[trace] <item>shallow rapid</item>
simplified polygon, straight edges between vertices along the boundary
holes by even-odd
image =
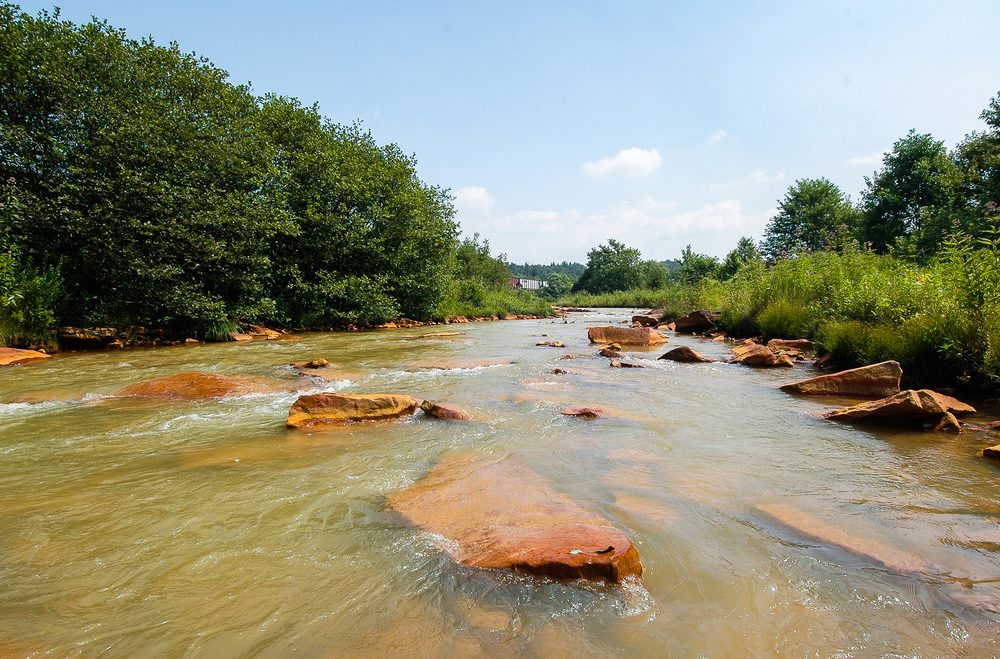
[[[707,356],[724,358],[727,345],[671,333],[669,345],[628,354],[645,369],[616,369],[587,342],[587,327],[627,319],[630,310],[603,310],[556,320],[494,322],[447,327],[461,336],[420,338],[442,328],[306,334],[279,341],[67,354],[31,366],[0,368],[0,655],[111,656],[498,656],[995,655],[1000,653],[1000,595],[1000,467],[979,457],[991,437],[852,427],[816,418],[844,401],[790,396],[776,386],[814,374],[809,368],[758,370],[724,363],[685,364],[655,360],[669,348],[687,344]],[[387,505],[387,497],[418,482],[443,456],[457,452],[518,460],[560,492],[628,534],[641,555],[644,576],[621,586],[560,582],[460,566],[446,552],[448,539],[417,530]],[[413,417],[317,433],[285,429],[287,411],[299,392],[392,392],[454,403],[473,413],[470,423]],[[193,369],[272,380],[270,392],[204,401],[153,401],[109,396],[129,384]],[[910,559],[907,569],[804,534],[787,523],[788,516]],[[287,363],[324,357],[354,378],[303,385]],[[514,364],[449,370],[406,370],[418,362],[496,358]],[[606,405],[614,415],[582,420],[559,414],[566,405]],[[542,340],[562,341],[565,348],[535,346]]]

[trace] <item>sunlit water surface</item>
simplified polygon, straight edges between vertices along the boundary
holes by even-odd
[[[977,455],[991,438],[972,433],[956,436],[853,428],[815,418],[836,402],[785,396],[775,385],[812,374],[807,367],[762,371],[727,364],[689,365],[654,360],[665,349],[636,353],[647,369],[613,369],[587,345],[587,325],[617,323],[630,310],[605,310],[558,320],[484,323],[449,327],[461,340],[420,339],[437,328],[360,333],[306,334],[284,341],[61,355],[45,363],[0,372],[0,655],[73,656],[450,656],[746,656],[996,655],[1000,650],[998,616],[973,604],[1000,594],[1000,469]],[[550,485],[629,533],[643,556],[643,582],[622,587],[554,582],[461,567],[441,551],[441,539],[412,528],[386,506],[386,496],[418,480],[442,455],[455,449],[515,458],[535,469]],[[106,397],[125,384],[189,370],[260,376],[290,384],[295,378],[286,363],[320,356],[359,376],[356,380],[313,385],[312,390],[403,393],[461,404],[477,417],[467,424],[414,418],[313,435],[284,429],[284,419],[297,394],[289,391],[202,402],[144,402]],[[928,574],[900,575],[871,561],[805,537],[764,518],[754,506],[777,501],[863,538],[873,538],[926,558],[935,568]],[[452,358],[511,358],[516,364],[454,371],[406,372],[413,362]],[[622,417],[586,421],[558,414],[569,403],[613,406]],[[724,357],[726,345],[672,335],[670,346],[687,344],[710,356]],[[553,375],[554,367],[585,369],[590,374]],[[567,348],[535,347],[542,334]],[[30,394],[55,403],[9,403]]]

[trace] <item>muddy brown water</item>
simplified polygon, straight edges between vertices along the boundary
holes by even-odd
[[[605,310],[561,319],[460,325],[457,340],[420,340],[436,328],[345,334],[309,334],[282,341],[61,355],[46,363],[0,370],[0,655],[43,656],[542,656],[755,656],[996,655],[1000,650],[1000,602],[1000,468],[978,456],[998,435],[941,435],[851,427],[815,418],[835,401],[790,397],[776,385],[811,374],[807,367],[764,371],[726,364],[681,364],[653,360],[672,346],[689,345],[709,356],[724,357],[726,345],[672,335],[669,346],[629,354],[646,369],[612,369],[586,342],[588,324],[618,322],[631,310]],[[636,542],[646,571],[641,582],[619,586],[561,583],[458,566],[442,550],[447,541],[413,528],[387,508],[386,495],[409,486],[451,450],[518,459],[582,506],[608,519]],[[194,369],[293,381],[283,363],[324,357],[359,379],[314,384],[310,391],[398,392],[460,404],[477,418],[463,425],[420,418],[312,434],[286,430],[283,422],[296,394],[286,391],[199,402],[121,400],[106,395],[129,383]],[[781,524],[763,511],[791,509],[834,535],[915,559],[916,570],[901,571]],[[407,371],[416,361],[507,358],[516,364],[458,370]],[[558,414],[567,403],[613,407],[614,417],[587,421]],[[543,334],[567,348],[535,347]],[[22,399],[52,399],[38,404],[9,402]]]

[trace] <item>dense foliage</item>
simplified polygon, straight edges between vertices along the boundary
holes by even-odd
[[[231,84],[227,73],[205,59],[147,40],[136,41],[102,21],[77,26],[49,13],[30,16],[13,5],[0,2],[0,300],[0,325],[5,343],[43,341],[54,324],[119,327],[149,325],[202,337],[224,337],[241,323],[269,323],[295,327],[379,322],[400,316],[424,319],[444,315],[467,271],[453,271],[462,260],[449,192],[419,180],[415,160],[395,145],[380,145],[360,127],[335,125],[292,98],[253,95],[248,86]],[[505,266],[485,253],[495,273],[488,286],[500,286]]]

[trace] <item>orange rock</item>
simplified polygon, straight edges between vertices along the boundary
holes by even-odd
[[[127,386],[116,392],[114,396],[126,396],[186,400],[195,400],[266,392],[270,388],[257,379],[240,376],[229,376],[197,371],[177,374]]]
[[[568,416],[572,416],[589,419],[595,419],[604,416],[605,412],[602,408],[587,406],[572,406],[561,409],[561,414]]]
[[[14,348],[0,347],[0,366],[19,365],[50,359],[50,355],[38,351],[17,349]]]
[[[456,406],[441,404],[432,401],[426,400],[421,403],[420,407],[424,414],[428,416],[440,419],[453,420],[469,420],[473,417],[468,411]]]
[[[675,331],[679,333],[703,333],[716,329],[715,321],[719,319],[719,314],[715,312],[704,310],[698,310],[691,313],[674,321]]]
[[[687,363],[711,363],[717,361],[703,356],[694,350],[687,346],[679,346],[664,354],[658,359]]]
[[[454,544],[448,550],[453,559],[471,567],[509,570],[560,579],[582,578],[616,583],[630,576],[641,576],[642,568],[638,553],[630,539],[605,519],[584,509],[565,495],[552,489],[533,471],[509,459],[487,461],[477,456],[447,456],[423,478],[408,489],[388,496],[390,505],[414,525],[450,540]]]
[[[879,540],[856,536],[791,506],[782,504],[760,504],[756,509],[783,525],[809,538],[824,544],[835,546],[849,553],[870,559],[899,574],[921,575],[934,572],[932,564],[921,556],[899,549]]]
[[[562,348],[566,346],[564,343],[557,341],[540,341],[535,344],[537,346],[542,346]]]
[[[294,369],[299,370],[310,370],[330,368],[332,364],[324,358],[317,359],[304,362],[294,362],[289,365]]]
[[[947,418],[949,414],[957,416],[976,413],[974,408],[951,397],[929,390],[923,390],[906,390],[892,396],[840,409],[824,414],[823,418],[856,422],[875,421],[887,421],[901,424],[920,423],[935,420],[940,424],[943,416],[945,422],[941,429],[952,427]]]
[[[274,340],[281,339],[284,335],[277,331],[260,326],[251,326],[244,332],[235,332],[231,334],[232,340],[239,342],[253,341]]]
[[[776,354],[765,346],[755,343],[749,343],[735,347],[731,350],[734,355],[733,362],[753,367],[793,367],[795,362],[787,355],[782,354],[780,355]]]
[[[588,337],[591,343],[617,343],[623,345],[642,345],[647,346],[665,344],[669,340],[654,329],[647,327],[636,328],[630,327],[622,327],[606,326],[604,327],[591,327],[588,331]]]
[[[811,352],[815,349],[813,342],[807,339],[776,339],[768,340],[767,347],[774,351],[786,351]]]
[[[290,428],[301,428],[306,429],[329,424],[337,424],[349,422],[382,420],[412,414],[418,406],[418,401],[410,396],[393,394],[356,394],[321,393],[300,396],[290,408],[286,426]]]
[[[610,362],[609,366],[613,368],[645,368],[645,366],[639,364],[627,362],[620,361],[620,360],[615,359]]]
[[[601,356],[614,359],[615,358],[620,358],[623,356],[622,353],[612,349],[609,347],[605,347],[600,350],[599,353]]]
[[[994,460],[1000,461],[1000,445],[994,446],[983,449],[982,453],[984,457]]]
[[[807,379],[781,386],[781,390],[791,393],[807,395],[828,395],[874,397],[884,397],[893,395],[899,392],[902,369],[896,361],[886,361],[880,363]]]
[[[632,316],[632,323],[641,327],[655,327],[660,324],[660,319],[664,313],[663,310],[652,310],[645,313]]]
[[[669,323],[661,323],[656,325],[655,329],[660,330],[671,331],[675,331],[675,325],[674,321]]]

